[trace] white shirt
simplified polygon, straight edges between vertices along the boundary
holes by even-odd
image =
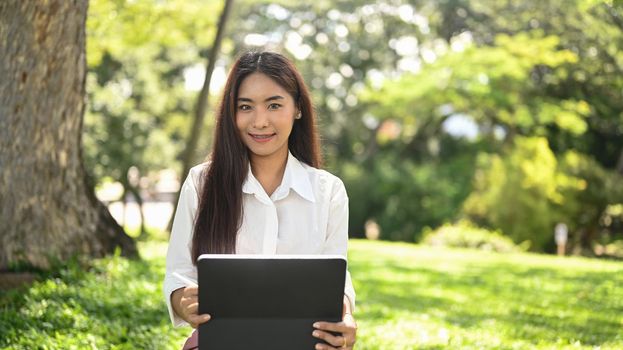
[[[243,186],[243,220],[236,239],[236,254],[323,254],[347,256],[348,226],[348,198],[343,182],[337,177],[326,171],[314,168],[298,161],[290,152],[281,184],[270,197],[266,193],[249,168],[248,174]],[[166,260],[166,269],[163,290],[172,323],[177,327],[187,323],[172,310],[170,297],[173,291],[185,287],[184,283],[172,276],[172,272],[177,272],[196,282],[197,276],[196,268],[191,259],[191,251],[194,219],[197,210],[202,171],[208,167],[208,163],[203,163],[192,168],[182,187],[170,238]],[[347,272],[344,292],[350,301],[352,311],[355,305],[355,294],[349,273]]]

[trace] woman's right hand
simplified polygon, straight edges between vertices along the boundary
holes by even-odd
[[[197,328],[199,324],[209,321],[211,317],[209,314],[198,315],[198,287],[194,286],[190,286],[181,288],[174,291],[171,298],[174,305],[178,307],[173,307],[180,317],[190,324],[193,328]]]

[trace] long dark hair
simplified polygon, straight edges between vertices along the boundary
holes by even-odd
[[[288,142],[289,151],[300,161],[314,167],[321,167],[320,143],[317,131],[315,114],[308,89],[296,67],[283,55],[272,52],[249,52],[240,56],[234,64],[228,76],[219,110],[218,110],[213,147],[208,168],[202,175],[198,208],[195,221],[192,245],[193,263],[203,253],[235,253],[237,232],[242,222],[242,187],[248,173],[249,161],[247,150],[238,133],[235,118],[239,86],[246,77],[255,72],[260,72],[271,78],[288,92],[293,98],[298,109],[301,113],[301,118],[295,120]]]

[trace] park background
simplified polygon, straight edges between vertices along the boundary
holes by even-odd
[[[15,246],[34,250],[32,232],[15,229],[19,221],[6,215],[29,189],[9,190],[10,157],[2,158],[2,255],[16,258],[2,259],[3,285],[0,295],[0,347],[12,349],[74,349],[179,348],[189,330],[170,327],[161,291],[168,226],[180,183],[190,166],[202,162],[210,150],[215,111],[228,69],[239,53],[249,49],[282,51],[296,62],[312,92],[321,130],[326,169],[343,178],[350,198],[350,268],[358,295],[359,349],[619,349],[623,347],[623,54],[623,5],[618,1],[576,0],[529,1],[479,0],[294,1],[90,0],[86,20],[86,105],[82,121],[80,150],[88,182],[126,232],[117,249],[74,255],[62,250],[43,260],[7,251]],[[563,222],[569,231],[564,253],[574,257],[556,257],[555,226]],[[6,123],[3,127],[2,154],[9,154],[17,132]],[[0,5],[0,18],[5,20],[11,6],[20,6],[14,1]],[[53,241],[43,247],[54,254]],[[42,8],[56,2],[40,1]],[[1,90],[4,97],[15,91]]]

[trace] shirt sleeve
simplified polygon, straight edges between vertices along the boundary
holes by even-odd
[[[345,187],[342,181],[337,178],[337,182],[334,184],[330,202],[329,215],[327,230],[327,235],[323,254],[335,254],[343,256],[347,259],[348,231],[348,218],[349,214],[348,199]],[[345,290],[344,292],[350,302],[351,310],[353,313],[355,309],[355,300],[356,296],[349,271],[347,269],[346,273]]]
[[[186,286],[183,282],[172,276],[172,272],[176,272],[194,281],[197,280],[196,266],[192,263],[191,252],[191,248],[194,220],[198,203],[198,197],[192,174],[189,173],[182,186],[170,237],[166,258],[166,268],[163,286],[163,292],[172,324],[177,327],[188,324],[183,319],[176,314],[171,305],[171,294],[176,290]]]

